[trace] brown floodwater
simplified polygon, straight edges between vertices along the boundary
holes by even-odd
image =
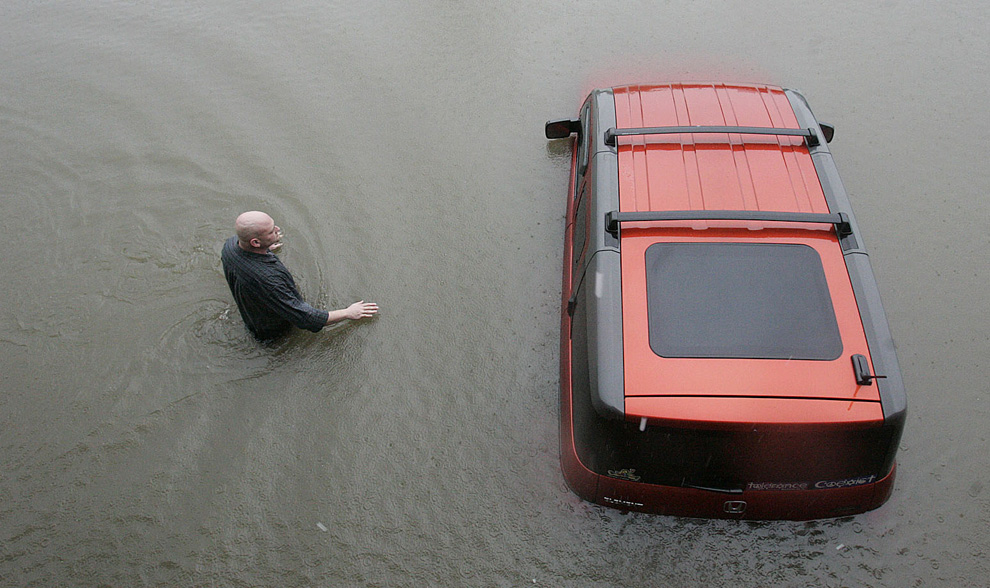
[[[177,2],[6,0],[0,14],[0,213],[7,238],[0,294],[0,586],[986,586],[990,551],[990,366],[990,174],[987,163],[990,9],[984,1],[930,2],[545,2]],[[542,137],[545,119],[572,116],[591,87],[676,79],[763,82],[797,88],[837,131],[831,148],[871,252],[910,398],[893,497],[876,512],[830,521],[750,523],[682,519],[621,512],[584,503],[567,489],[559,469],[557,443],[559,285],[569,150]],[[382,306],[376,319],[318,334],[299,332],[273,346],[259,346],[246,332],[222,277],[218,253],[239,211],[266,209],[286,232],[283,257],[309,301],[336,308],[363,297]]]

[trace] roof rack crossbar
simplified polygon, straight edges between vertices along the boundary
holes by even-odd
[[[612,211],[606,214],[606,231],[617,238],[620,222],[677,221],[736,220],[744,221],[791,222],[829,224],[834,225],[838,238],[852,234],[852,229],[847,213],[811,213],[768,211],[699,210],[693,211],[618,212]]]
[[[787,128],[757,127],[729,126],[672,126],[668,127],[630,128],[619,129],[610,127],[605,133],[604,140],[606,145],[616,146],[616,137],[623,136],[632,136],[670,134],[701,134],[724,133],[758,135],[799,136],[804,138],[808,147],[818,146],[820,142],[817,132],[812,128],[801,129]]]

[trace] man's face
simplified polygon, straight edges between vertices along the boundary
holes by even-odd
[[[252,241],[257,241],[257,243],[252,243],[253,246],[267,250],[280,241],[282,235],[281,230],[274,222],[274,220],[269,217],[267,221],[260,228],[262,232]]]

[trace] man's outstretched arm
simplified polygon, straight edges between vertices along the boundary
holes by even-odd
[[[378,305],[375,303],[367,303],[362,300],[354,303],[344,309],[335,310],[329,311],[326,323],[328,325],[340,322],[347,319],[356,320],[373,316],[378,313]]]

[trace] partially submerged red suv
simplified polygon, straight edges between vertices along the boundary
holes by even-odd
[[[547,122],[547,139],[574,138],[572,174],[567,199],[561,323],[561,462],[566,481],[581,498],[616,508],[682,516],[798,520],[841,516],[875,509],[889,497],[894,482],[895,456],[905,420],[906,397],[877,285],[855,220],[826,143],[832,138],[832,127],[818,123],[801,94],[773,86],[681,83],[626,86],[593,91],[581,108],[579,118]]]

